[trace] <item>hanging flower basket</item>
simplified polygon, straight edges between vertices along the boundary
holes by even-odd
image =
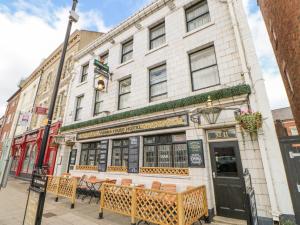
[[[242,112],[240,115],[236,116],[236,120],[238,121],[240,125],[243,129],[251,134],[253,133],[257,133],[258,129],[262,127],[262,116],[260,112]]]

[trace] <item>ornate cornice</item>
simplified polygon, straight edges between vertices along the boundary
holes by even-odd
[[[57,49],[56,49],[37,67],[29,77],[25,80],[24,84],[22,84],[21,88],[23,89],[29,86],[35,79],[42,74],[42,72],[49,68],[50,66],[58,60],[61,54],[63,45],[61,43]],[[76,30],[71,36],[69,41],[68,48],[69,49],[73,47],[75,45],[80,41],[80,31]]]
[[[165,6],[169,6],[174,0],[156,0],[151,3],[130,17],[126,20],[121,23],[107,33],[101,36],[85,48],[78,52],[75,58],[76,60],[80,58],[89,53],[99,46],[107,42],[111,42],[114,38],[116,36],[122,32],[123,32],[133,26],[136,26],[140,21],[159,10],[160,9]]]

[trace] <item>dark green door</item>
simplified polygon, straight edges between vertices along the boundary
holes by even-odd
[[[210,143],[210,151],[214,186],[216,207],[217,215],[220,216],[233,218],[240,219],[247,219],[245,205],[245,191],[243,179],[242,167],[238,144],[237,142],[220,142],[216,143]]]

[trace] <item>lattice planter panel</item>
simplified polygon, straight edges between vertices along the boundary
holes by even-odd
[[[147,221],[156,224],[166,225],[165,224],[171,225],[177,225],[179,221],[178,212],[178,193],[169,193],[160,191],[156,191],[148,189],[138,189],[136,193],[136,212],[135,216],[137,219]]]
[[[189,174],[189,169],[187,168],[178,168],[160,167],[141,167],[139,172],[145,174],[156,174],[171,175],[175,175],[188,176]]]
[[[61,177],[48,176],[47,189],[47,193],[51,193],[56,195],[57,194],[60,178]]]
[[[208,216],[208,210],[206,194],[206,190],[205,186],[202,186],[182,193],[183,206],[184,210],[184,224],[192,224],[200,218],[204,216]]]
[[[137,188],[125,186],[118,186],[110,184],[103,184],[101,189],[100,218],[103,218],[103,209],[107,209],[111,211],[131,217],[131,223],[134,224],[137,219],[160,225],[191,225],[199,220],[200,218],[208,216],[207,200],[205,186],[198,187],[182,193],[178,193],[159,191],[149,189]]]
[[[70,199],[71,203],[71,208],[74,208],[76,194],[77,184],[77,179],[75,178],[62,177],[58,177],[48,176],[47,192],[56,195],[56,201],[58,201],[58,196],[63,197]]]
[[[134,189],[131,187],[122,186],[118,186],[111,184],[103,184],[101,188],[101,208],[107,209],[111,211],[119,213],[124,215],[131,216],[132,205],[133,191]]]
[[[78,170],[94,171],[98,171],[98,167],[97,166],[85,165],[76,165],[75,169]]]
[[[127,172],[128,170],[128,168],[127,167],[119,166],[108,166],[107,171],[110,172]]]

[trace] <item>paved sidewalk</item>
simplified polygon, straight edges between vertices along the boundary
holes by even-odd
[[[83,202],[78,199],[75,205],[75,209],[70,209],[70,203],[66,199],[60,198],[58,203],[54,201],[54,195],[48,194],[47,196],[42,225],[130,225],[130,218],[122,216],[117,214],[104,211],[104,219],[99,220],[98,217],[99,204],[96,204],[95,199],[90,205],[87,200]],[[22,225],[22,222],[27,198],[29,183],[18,179],[10,178],[7,188],[0,190],[0,225]]]

